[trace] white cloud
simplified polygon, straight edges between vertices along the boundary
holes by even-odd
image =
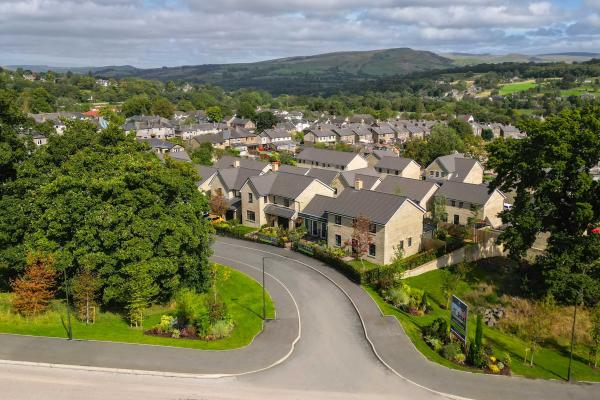
[[[45,63],[57,65],[87,65],[130,64],[140,66],[156,66],[247,61],[341,50],[361,50],[392,47],[410,47],[435,51],[492,52],[532,52],[556,46],[551,39],[556,38],[564,50],[577,46],[584,36],[587,43],[596,43],[600,38],[600,18],[597,13],[585,12],[585,8],[600,9],[600,0],[586,0],[579,11],[563,9],[547,1],[485,0],[298,0],[132,0],[1,0],[0,5],[0,64],[29,63]]]

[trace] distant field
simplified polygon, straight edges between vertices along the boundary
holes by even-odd
[[[579,87],[565,90],[561,90],[561,96],[580,96],[583,94],[587,94],[585,93],[592,94],[598,96],[600,96],[600,90],[594,89],[593,87],[587,86],[581,86]]]
[[[539,85],[533,81],[523,81],[525,82],[520,82],[503,85],[500,89],[499,92],[500,95],[508,95],[514,93],[525,91],[529,90],[530,88],[534,88]]]

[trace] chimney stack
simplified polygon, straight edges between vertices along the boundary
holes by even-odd
[[[356,179],[355,182],[354,186],[355,190],[362,190],[363,188],[363,181],[359,179]]]
[[[278,162],[275,162],[271,163],[271,168],[272,172],[278,172],[279,170],[279,164]]]
[[[233,161],[233,167],[235,168],[239,168],[240,166],[240,161],[237,159]]]

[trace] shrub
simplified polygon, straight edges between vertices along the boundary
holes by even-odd
[[[193,325],[188,325],[180,330],[180,333],[181,337],[192,338],[197,337],[197,330],[195,326]]]
[[[205,295],[197,293],[191,289],[186,288],[179,291],[176,296],[176,308],[175,312],[178,322],[182,327],[190,324],[194,324],[195,320],[202,314],[206,313],[206,310],[204,306],[204,301]]]
[[[176,339],[180,338],[180,330],[176,328],[173,328],[171,332],[171,337]]]
[[[512,362],[510,354],[507,352],[506,351],[503,355],[502,362],[508,367],[510,367]]]
[[[230,335],[232,331],[234,326],[233,321],[229,320],[219,320],[210,326],[208,330],[208,335],[213,339],[220,339],[226,337]]]
[[[441,352],[443,357],[447,359],[447,360],[454,361],[457,355],[462,353],[461,350],[460,346],[456,343],[451,342],[447,344],[442,348]]]
[[[430,336],[425,336],[424,339],[427,344],[431,348],[436,352],[438,352],[443,348],[443,344],[441,340],[438,338]]]
[[[226,303],[217,296],[213,295],[207,295],[206,298],[205,303],[207,311],[208,320],[211,326],[217,322],[227,319],[228,315],[228,311]]]
[[[454,357],[454,361],[458,363],[459,364],[463,365],[465,363],[466,359],[466,355],[463,353],[459,353]]]
[[[176,323],[177,321],[175,317],[168,315],[162,315],[161,318],[160,322],[155,328],[161,333],[165,333],[170,331]]]
[[[31,253],[27,255],[27,266],[23,275],[10,283],[15,295],[13,299],[12,306],[13,310],[25,316],[33,316],[44,312],[55,293],[55,281],[58,274],[54,267],[54,259],[53,255],[33,254]]]
[[[409,293],[402,287],[397,287],[389,290],[386,300],[387,300],[397,308],[403,308],[409,305],[410,299]]]
[[[424,328],[424,335],[440,339],[444,342],[446,342],[448,338],[448,325],[447,320],[441,317],[437,317],[428,327]]]
[[[498,374],[500,373],[500,369],[498,365],[494,364],[488,364],[488,368],[490,372],[494,374]]]

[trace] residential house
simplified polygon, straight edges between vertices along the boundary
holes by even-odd
[[[363,152],[363,155],[366,159],[369,165],[370,166],[374,166],[384,157],[398,157],[398,154],[394,150],[390,149],[370,149]]]
[[[44,135],[40,133],[35,132],[33,133],[32,133],[31,137],[35,145],[38,146],[46,145],[48,141],[47,137]]]
[[[355,114],[350,117],[346,120],[350,123],[363,124],[373,125],[372,124],[376,123],[376,118],[369,114]]]
[[[180,138],[184,140],[190,140],[197,136],[213,133],[218,133],[219,129],[217,124],[209,123],[198,123],[194,124],[188,124],[180,125],[175,128],[175,136]]]
[[[500,128],[500,136],[506,138],[521,139],[525,137],[526,135],[525,133],[520,131],[519,129],[512,125],[501,125]]]
[[[321,143],[328,144],[335,143],[337,139],[337,135],[333,130],[329,129],[324,129],[318,128],[320,129],[311,129],[306,132],[304,136],[304,144],[312,144]]]
[[[299,165],[298,166],[311,168],[316,167],[328,169],[332,169],[341,171],[364,168],[368,166],[367,161],[360,155],[356,153],[310,148],[306,148],[295,157]]]
[[[395,157],[383,156],[375,165],[375,169],[380,173],[399,176],[407,178],[417,179],[421,179],[421,166],[417,162],[412,159],[394,156]]]
[[[228,126],[231,128],[250,130],[255,130],[256,126],[252,120],[244,118],[243,118],[234,117],[229,120],[228,121]]]
[[[380,192],[407,197],[429,212],[431,211],[433,203],[434,195],[437,191],[440,185],[435,182],[415,179],[392,175],[385,175],[381,182],[374,190]]]
[[[282,164],[277,167],[280,172],[303,175],[315,178],[329,186],[334,188],[338,187],[339,183],[338,179],[340,172],[335,170],[318,168],[306,168]]]
[[[260,142],[259,137],[251,131],[241,128],[231,128],[218,133],[222,136],[226,147],[236,148],[240,149],[241,148],[251,149],[259,147]]]
[[[364,125],[360,125],[358,126],[351,127],[355,133],[356,137],[356,139],[355,139],[357,143],[373,143],[373,133],[369,126]]]
[[[284,150],[293,152],[296,148],[296,143],[292,139],[292,134],[284,129],[268,129],[259,134],[260,142],[263,147],[267,147],[272,148],[276,150]]]
[[[292,230],[296,228],[299,214],[316,195],[334,197],[334,189],[315,178],[298,174],[293,174],[277,171],[258,176],[249,177],[241,189],[242,205],[243,214],[242,221],[244,225],[258,227],[265,225],[281,227]]]
[[[195,164],[194,166],[197,171],[199,176],[199,180],[197,182],[198,190],[204,193],[210,194],[211,190],[210,184],[212,180],[219,171],[214,167]]]
[[[168,119],[158,116],[134,116],[127,119],[124,124],[123,129],[127,132],[134,131],[137,139],[159,139],[163,140],[175,137],[175,129]]]
[[[439,181],[454,181],[475,184],[481,184],[483,180],[484,167],[476,160],[465,157],[464,154],[455,153],[449,155],[438,157],[425,169],[425,178],[430,180]]]
[[[223,156],[213,164],[213,167],[219,170],[229,168],[240,168],[251,169],[259,171],[262,173],[265,173],[271,170],[272,165],[258,160],[247,158],[228,156]]]
[[[225,141],[222,136],[217,133],[208,133],[210,134],[205,134],[194,137],[190,142],[191,147],[194,149],[198,147],[204,143],[211,143],[214,148],[219,149],[225,149]]]
[[[503,211],[505,195],[497,189],[490,193],[487,185],[483,184],[475,184],[452,181],[443,182],[443,183],[434,196],[446,198],[446,211],[448,215],[448,222],[455,224],[465,225],[469,224],[471,219],[475,219],[475,223],[483,223],[494,228],[499,228],[502,224],[499,214]]]
[[[348,127],[338,128],[336,127],[333,131],[337,136],[337,141],[341,142],[342,143],[350,144],[352,145],[356,143],[356,135],[353,129],[352,129]]]
[[[191,162],[191,160],[183,147],[177,144],[167,141],[159,139],[138,139],[138,141],[144,143],[148,144],[159,157],[159,158],[163,159],[165,155],[167,155],[172,158],[181,161]]]
[[[86,120],[88,119],[84,114],[76,112],[55,112],[53,113],[44,113],[30,114],[28,115],[34,119],[35,123],[40,124],[49,121],[51,122],[55,131],[58,135],[62,135],[66,127],[65,121],[72,120]]]
[[[355,189],[347,189],[334,199],[326,200],[320,196],[316,196],[300,215],[303,219],[311,234],[316,231],[318,237],[323,235],[323,221],[327,222],[326,233],[328,245],[334,247],[346,247],[347,243],[352,249],[352,237],[354,229],[354,221],[361,216],[365,216],[371,220],[370,237],[366,259],[378,264],[389,264],[394,259],[397,249],[401,249],[405,257],[419,252],[423,230],[423,217],[425,213],[425,209],[406,197],[362,189],[359,183]]]
[[[373,142],[383,144],[389,143],[393,142],[396,137],[396,132],[390,124],[386,122],[380,123],[370,128],[373,134]]]
[[[356,188],[357,183],[362,189],[373,190],[381,183],[381,178],[379,173],[372,167],[367,167],[365,168],[341,171],[333,187],[336,189],[336,194],[340,193],[347,188]]]

